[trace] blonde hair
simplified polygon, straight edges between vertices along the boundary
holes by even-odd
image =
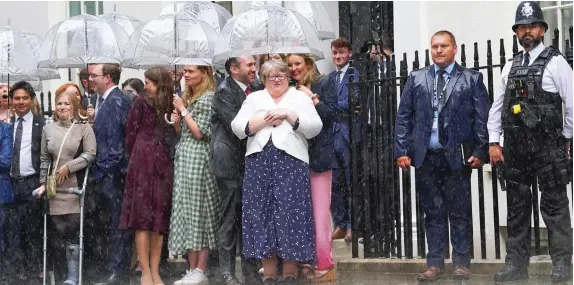
[[[216,87],[215,79],[213,73],[213,68],[210,66],[194,66],[200,71],[206,73],[206,76],[202,78],[201,82],[195,87],[197,96],[194,96],[193,93],[192,86],[187,86],[183,94],[182,99],[186,107],[190,106],[202,96],[205,92],[210,91],[215,91],[215,85]]]
[[[288,55],[288,57],[289,57],[293,55],[297,56],[302,57],[307,68],[307,72],[306,73],[301,81],[301,85],[303,85],[307,87],[309,87],[315,82],[323,76],[319,73],[319,72],[316,64],[314,59],[309,54],[297,53],[293,53]]]
[[[61,92],[55,96],[55,101],[56,105],[62,96],[66,96],[67,97],[71,107],[71,112],[70,110],[71,116],[70,120],[71,119],[79,120],[79,116],[78,112],[79,108],[77,100],[76,94],[75,94],[71,92]],[[60,118],[59,118],[56,110],[53,115],[53,120],[58,122]]]

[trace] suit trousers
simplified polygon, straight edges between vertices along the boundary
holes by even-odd
[[[540,158],[544,159],[549,151],[556,150],[550,146],[557,143],[548,141],[541,144],[535,143],[541,146],[540,150],[532,152],[525,146],[531,144],[521,140],[516,140],[512,135],[506,135],[504,153],[506,174],[511,168],[520,172],[521,181],[511,181],[506,176],[508,214],[507,215],[508,237],[506,247],[507,251],[506,262],[522,267],[528,266],[530,256],[531,236],[532,192],[530,186],[537,181],[531,178],[536,176],[539,169]],[[571,221],[566,185],[559,185],[552,188],[540,183],[539,188],[541,192],[540,209],[541,214],[548,231],[549,251],[553,264],[564,264],[571,265],[573,251]]]
[[[125,174],[106,174],[101,180],[96,182],[94,194],[98,204],[94,215],[100,219],[96,222],[96,227],[101,229],[108,235],[104,237],[105,246],[101,247],[104,252],[103,259],[108,261],[107,270],[109,274],[126,274],[129,270],[132,246],[134,239],[134,235],[132,231],[122,230],[119,227],[122,207],[124,184],[125,186]],[[97,231],[91,234],[98,234]]]
[[[423,207],[425,215],[424,221],[428,247],[427,266],[433,266],[443,268],[449,233],[448,227],[450,222],[450,233],[453,250],[452,257],[454,266],[463,266],[468,268],[470,264],[470,234],[472,219],[470,193],[471,168],[467,167],[457,171],[451,169],[442,150],[428,150],[422,165],[416,169],[416,184]]]
[[[334,146],[337,164],[338,168],[334,169],[332,175],[331,213],[333,217],[335,227],[340,227],[344,229],[351,229],[351,212],[350,177],[350,163],[349,142],[345,139],[342,130],[334,134]]]
[[[12,274],[21,274],[31,277],[37,277],[42,269],[42,250],[43,218],[44,200],[35,198],[32,196],[31,192],[39,187],[39,179],[37,175],[33,175],[27,177],[22,180],[12,180],[12,184],[14,195],[14,202],[4,206],[5,252],[2,257],[5,258],[6,270]]]
[[[242,192],[243,182],[239,179],[232,179],[216,178],[216,181],[220,196],[222,218],[220,227],[218,232],[219,242],[219,264],[220,274],[225,275],[230,275],[235,276],[235,263],[237,251],[237,246],[241,244],[242,236]],[[242,254],[241,259],[242,273],[244,277],[257,275],[258,268],[258,264],[257,260],[251,259],[245,259]]]

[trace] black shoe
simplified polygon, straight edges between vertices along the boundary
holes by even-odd
[[[94,283],[94,285],[125,285],[125,283],[129,282],[129,279],[124,276],[116,274],[111,274],[110,276],[97,283]]]
[[[259,285],[268,284],[266,283],[264,283],[262,279],[256,273],[255,275],[245,276],[244,285]],[[270,284],[276,284],[274,283],[268,283]],[[276,282],[276,281],[277,280],[273,281]]]
[[[506,282],[511,281],[526,280],[529,278],[528,271],[526,267],[520,267],[510,264],[506,264],[504,268],[493,276],[495,282]]]
[[[261,284],[266,285],[275,285],[279,284],[277,280],[278,279],[272,278],[268,278],[264,280]]]
[[[298,285],[302,284],[294,277],[291,276],[287,277],[283,280],[282,284],[289,285]]]
[[[554,283],[566,282],[567,281],[572,281],[572,267],[564,264],[560,264],[553,266],[551,277],[551,281]]]

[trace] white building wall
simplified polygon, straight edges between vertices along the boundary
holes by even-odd
[[[407,53],[407,65],[411,71],[415,50],[419,51],[420,68],[424,66],[425,50],[430,48],[430,40],[433,34],[440,30],[448,30],[455,35],[458,47],[457,60],[460,64],[461,45],[466,44],[466,62],[469,67],[474,66],[474,43],[477,41],[480,67],[487,65],[487,40],[491,40],[493,64],[500,64],[500,38],[504,39],[505,51],[507,60],[512,57],[512,40],[513,33],[511,27],[514,22],[515,12],[520,1],[454,1],[450,2],[438,1],[421,1],[417,2],[405,1],[394,1],[394,38],[395,52],[398,61],[402,59],[403,53]],[[490,165],[483,167],[484,189],[485,229],[487,245],[487,258],[494,258],[494,237],[492,176],[490,170]],[[474,249],[475,257],[480,258],[480,229],[479,214],[478,171],[474,169],[472,177],[472,198]],[[499,216],[500,226],[506,226],[507,209],[506,204],[506,194],[499,189],[497,194],[499,205]],[[500,84],[500,69],[495,67],[493,79],[495,93]],[[412,170],[412,197],[415,197],[415,176]],[[504,239],[501,233],[501,255],[505,256],[505,246]],[[487,84],[487,75],[486,70],[481,70],[484,76],[484,83]],[[540,226],[545,227],[542,217],[539,214]],[[570,201],[572,201],[570,184],[568,193]],[[415,209],[414,200],[411,206]]]

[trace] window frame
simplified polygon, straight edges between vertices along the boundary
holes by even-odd
[[[95,15],[92,16],[97,16],[102,15],[104,11],[100,11],[100,5],[102,9],[103,10],[103,1],[101,0],[87,1],[80,0],[82,1],[67,1],[66,10],[68,17],[73,17],[71,14],[71,10],[70,8],[71,2],[80,2],[80,15],[86,14],[86,9],[85,2],[95,2]],[[78,15],[73,15],[76,16]]]

